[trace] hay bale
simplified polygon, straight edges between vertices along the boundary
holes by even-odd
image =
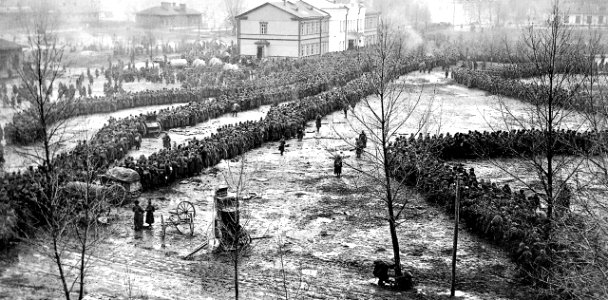
[[[114,180],[130,183],[134,182],[138,182],[140,181],[140,177],[138,173],[134,170],[122,167],[115,167],[111,169],[110,169],[106,172],[106,176]]]

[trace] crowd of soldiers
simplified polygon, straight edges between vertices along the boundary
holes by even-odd
[[[77,101],[68,102],[68,108],[52,115],[63,115],[72,116],[111,112],[136,107],[166,104],[196,102],[212,97],[235,98],[239,101],[247,101],[254,94],[259,98],[264,95],[284,93],[290,88],[298,93],[298,98],[310,94],[311,89],[316,89],[315,94],[326,88],[317,83],[325,81],[324,85],[342,85],[356,76],[358,71],[354,68],[344,68],[342,63],[351,57],[333,54],[333,56],[328,55],[321,58],[309,60],[305,63],[299,61],[267,62],[270,66],[263,68],[253,79],[245,80],[238,76],[226,76],[230,73],[212,73],[216,77],[221,78],[222,82],[204,83],[198,80],[199,85],[194,89],[167,89],[152,91],[148,90],[140,92],[130,93],[108,97],[90,97],[81,99]],[[42,136],[38,124],[34,118],[37,113],[23,112],[14,115],[11,123],[7,125],[7,142],[15,144],[26,145],[40,140]],[[189,73],[194,78],[201,76],[207,76],[205,72],[200,73]],[[331,76],[323,77],[322,74],[340,74],[340,76]],[[250,105],[242,103],[241,107],[247,110]],[[319,63],[327,66],[322,70],[318,69]],[[285,70],[273,72],[267,70],[275,70],[279,68],[285,68]],[[299,84],[299,89],[293,89],[292,84]],[[302,72],[308,76],[301,76]]]
[[[445,208],[448,213],[453,213],[457,186],[459,190],[461,219],[471,230],[505,247],[513,258],[530,274],[538,274],[550,266],[549,255],[555,250],[543,242],[548,232],[548,220],[541,208],[540,197],[535,193],[523,190],[515,191],[507,184],[501,187],[491,181],[478,178],[473,168],[466,169],[465,165],[446,163],[427,150],[431,139],[415,139],[401,138],[392,145],[391,154],[395,160],[392,175],[402,179],[405,183],[423,193],[429,201]],[[555,201],[556,213],[562,214],[568,211],[571,196],[567,186],[558,195]]]
[[[483,132],[473,131],[466,133],[445,134],[433,135],[428,134],[424,135],[420,133],[417,137],[412,134],[408,137],[401,136],[396,140],[402,145],[411,145],[417,148],[423,148],[432,153],[440,159],[449,160],[518,157],[529,157],[547,150],[545,142],[547,132],[537,129],[518,129],[520,130]],[[583,132],[572,130],[561,129],[553,131],[553,151],[555,155],[594,155],[605,153],[608,149],[601,141],[605,141],[608,136],[608,131],[587,131]]]
[[[306,121],[313,120],[318,115],[325,115],[333,111],[340,110],[346,100],[356,102],[358,98],[369,93],[359,81],[355,82],[346,85],[347,95],[336,89],[304,98],[299,101],[282,105],[272,106],[265,119],[258,121],[252,121],[242,122],[235,125],[227,125],[219,128],[218,132],[202,140],[194,139],[189,140],[184,144],[162,150],[148,157],[143,156],[137,159],[129,158],[123,161],[119,165],[136,170],[141,175],[143,188],[148,188],[172,183],[177,180],[199,174],[203,169],[217,164],[223,159],[231,159],[252,149],[260,147],[264,142],[281,141],[291,138],[295,138],[305,125]]]
[[[514,98],[536,105],[543,105],[548,103],[548,87],[544,85],[531,82],[527,82],[516,79],[511,79],[493,75],[489,73],[485,72],[466,69],[457,69],[452,72],[452,77],[457,83],[465,85],[470,88],[476,88],[487,91],[493,94]],[[595,105],[603,105],[600,103],[589,103],[589,97],[581,88],[574,85],[569,89],[562,87],[553,87],[552,100],[553,105],[573,110],[585,112],[595,108]]]
[[[35,201],[39,196],[42,181],[37,181],[49,167],[56,171],[59,183],[82,180],[84,173],[93,170],[97,174],[103,174],[108,167],[122,165],[136,170],[141,176],[143,185],[149,189],[200,173],[202,169],[215,165],[222,159],[229,159],[261,145],[266,142],[295,137],[302,129],[306,121],[314,120],[317,115],[325,115],[333,111],[341,110],[346,103],[353,104],[371,92],[370,82],[363,77],[352,80],[342,89],[333,89],[321,76],[314,76],[297,88],[297,94],[310,93],[307,97],[282,105],[274,105],[263,120],[255,122],[251,121],[223,127],[211,136],[202,140],[191,140],[184,144],[161,150],[147,157],[131,158],[123,159],[131,149],[137,145],[142,133],[142,121],[146,116],[132,116],[119,120],[111,118],[101,131],[90,141],[82,141],[72,150],[60,154],[53,159],[50,166],[40,166],[36,169],[31,167],[27,170],[6,174],[0,179],[2,183],[0,203],[12,203],[14,210],[18,212],[25,222],[30,210],[35,210]],[[343,67],[343,61],[336,61],[341,67],[329,68],[337,72],[332,75],[339,82],[347,81],[349,77],[355,76],[357,72]],[[391,76],[413,71],[417,69],[418,63],[405,64]],[[223,106],[227,113],[233,99]],[[200,113],[208,109],[199,106],[196,110]],[[324,89],[328,91],[318,93]],[[15,201],[9,199],[20,199]]]

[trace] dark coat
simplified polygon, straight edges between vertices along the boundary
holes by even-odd
[[[155,210],[155,207],[151,205],[148,205],[145,210],[146,212],[145,223],[152,225],[154,222],[154,216],[153,214]]]

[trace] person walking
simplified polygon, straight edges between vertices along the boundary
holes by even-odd
[[[339,154],[335,156],[334,161],[334,174],[335,174],[337,178],[339,178],[341,177],[342,165],[342,158],[341,154]]]
[[[139,201],[135,199],[134,204],[134,205],[132,209],[134,213],[134,227],[135,231],[138,231],[142,230],[143,226],[143,215],[144,211],[142,207],[140,206],[139,205]]]
[[[151,200],[152,199],[148,199],[148,204],[145,210],[146,214],[145,219],[145,223],[147,223],[150,228],[153,225],[154,221],[154,211],[156,210],[154,206],[152,205]]]
[[[285,145],[286,143],[285,138],[283,135],[280,141],[279,149],[281,156],[283,156],[285,149]]]
[[[135,135],[134,139],[135,141],[135,146],[136,150],[140,150],[142,139],[141,135],[138,131]]]
[[[359,139],[356,139],[355,143],[356,157],[360,159],[363,151],[363,146],[361,138],[357,138]]]
[[[364,131],[363,130],[359,136],[359,139],[361,143],[362,147],[362,148],[366,148],[367,142],[367,137]]]
[[[163,144],[163,148],[168,149],[172,148],[171,147],[171,139],[167,133],[165,133],[162,139]]]
[[[297,130],[297,137],[298,141],[302,142],[304,135],[304,130],[303,126],[299,126]]]
[[[316,117],[316,122],[317,134],[320,130],[321,124],[321,116],[319,113]]]

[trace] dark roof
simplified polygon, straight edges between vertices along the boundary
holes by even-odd
[[[182,10],[179,5],[170,5],[165,7],[161,6],[152,7],[136,13],[138,15],[146,15],[167,16],[190,15],[203,15],[196,10],[186,7],[186,9]]]
[[[10,41],[2,39],[0,39],[0,50],[19,50],[23,49],[23,46],[20,45]]]
[[[273,6],[299,19],[317,19],[329,17],[329,14],[324,11],[313,6],[303,1],[291,2],[293,1],[288,1],[282,2],[268,2],[243,13],[237,16],[237,18],[241,18],[250,13],[267,5]]]
[[[379,11],[371,10],[367,9],[365,14],[368,15],[380,15],[380,12]]]

